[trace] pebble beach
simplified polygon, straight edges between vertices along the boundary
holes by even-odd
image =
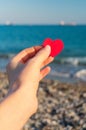
[[[82,82],[70,83],[63,83],[57,80],[44,79],[39,83],[38,98],[39,106],[36,114],[33,115],[27,122],[22,130],[86,130],[86,82]],[[4,72],[0,72],[0,100],[2,100],[8,92],[9,86],[6,73]]]

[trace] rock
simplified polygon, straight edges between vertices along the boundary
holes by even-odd
[[[26,124],[23,129],[26,130],[28,130],[28,124]]]
[[[52,109],[50,114],[53,116],[54,115],[56,115],[56,109],[54,108]]]
[[[86,130],[86,124],[83,125],[83,130]]]
[[[67,126],[64,130],[72,130],[73,128],[71,126]]]
[[[83,97],[86,98],[86,93],[83,93]]]
[[[57,126],[57,121],[53,120],[52,122],[52,126],[53,125]]]
[[[73,111],[69,111],[71,112],[69,113],[68,114],[69,117],[74,119],[74,121],[79,121],[79,119],[78,115],[75,115],[77,114]]]
[[[59,96],[65,96],[65,94],[61,91],[58,92]]]
[[[79,122],[79,123],[81,127],[84,123],[84,120],[82,118]]]
[[[3,95],[6,95],[8,91],[6,89],[2,88],[2,91]]]

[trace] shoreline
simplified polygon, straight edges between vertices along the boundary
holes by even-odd
[[[24,127],[23,130],[30,130],[28,129],[35,130],[65,130],[63,129],[68,130],[66,129],[73,130],[80,130],[82,127],[82,130],[86,129],[86,82],[68,83],[63,83],[57,80],[44,79],[40,82],[38,92],[38,99],[39,105],[37,113],[32,116],[27,122]],[[7,77],[6,73],[4,73],[0,72],[0,101],[6,95],[9,88]]]
[[[61,64],[57,62],[56,61],[56,60],[50,64],[51,70],[51,71],[47,77],[49,79],[57,80],[57,79],[61,81],[62,82],[71,82],[69,83],[73,82],[84,81],[86,82],[86,66],[84,66],[78,65],[80,66],[69,64]],[[6,66],[10,60],[10,59],[15,55],[11,54],[8,56],[2,55],[0,58],[0,64],[1,62],[0,66],[0,70],[1,72],[5,72],[6,70]]]

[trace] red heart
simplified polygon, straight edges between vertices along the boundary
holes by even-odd
[[[46,45],[50,45],[51,49],[51,53],[50,56],[54,57],[58,55],[60,52],[61,54],[62,49],[63,51],[64,46],[63,41],[59,39],[53,40],[49,38],[48,38],[44,40],[43,44],[44,48]]]

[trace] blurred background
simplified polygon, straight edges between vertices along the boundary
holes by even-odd
[[[64,43],[65,47],[63,52],[58,56],[56,57],[54,62],[50,65],[52,68],[51,72],[47,77],[47,78],[60,80],[64,82],[74,82],[79,80],[84,81],[86,81],[86,0],[80,1],[82,0],[71,0],[73,1],[65,0],[42,0],[44,1],[38,0],[0,0],[0,71],[5,72],[5,68],[7,63],[8,63],[10,58],[23,49],[29,47],[36,45],[41,45],[43,42],[45,38],[49,37],[53,39],[62,39]]]
[[[56,57],[55,58],[54,62],[50,64],[51,68],[52,68],[50,74],[44,79],[40,82],[39,86],[39,90],[37,94],[39,103],[37,113],[30,118],[22,130],[86,130],[86,0],[0,0],[0,101],[4,98],[8,92],[9,86],[6,73],[6,65],[13,56],[25,48],[30,47],[37,45],[41,45],[45,38],[62,39],[64,43],[64,48],[63,52]],[[23,96],[21,100],[24,98]]]

